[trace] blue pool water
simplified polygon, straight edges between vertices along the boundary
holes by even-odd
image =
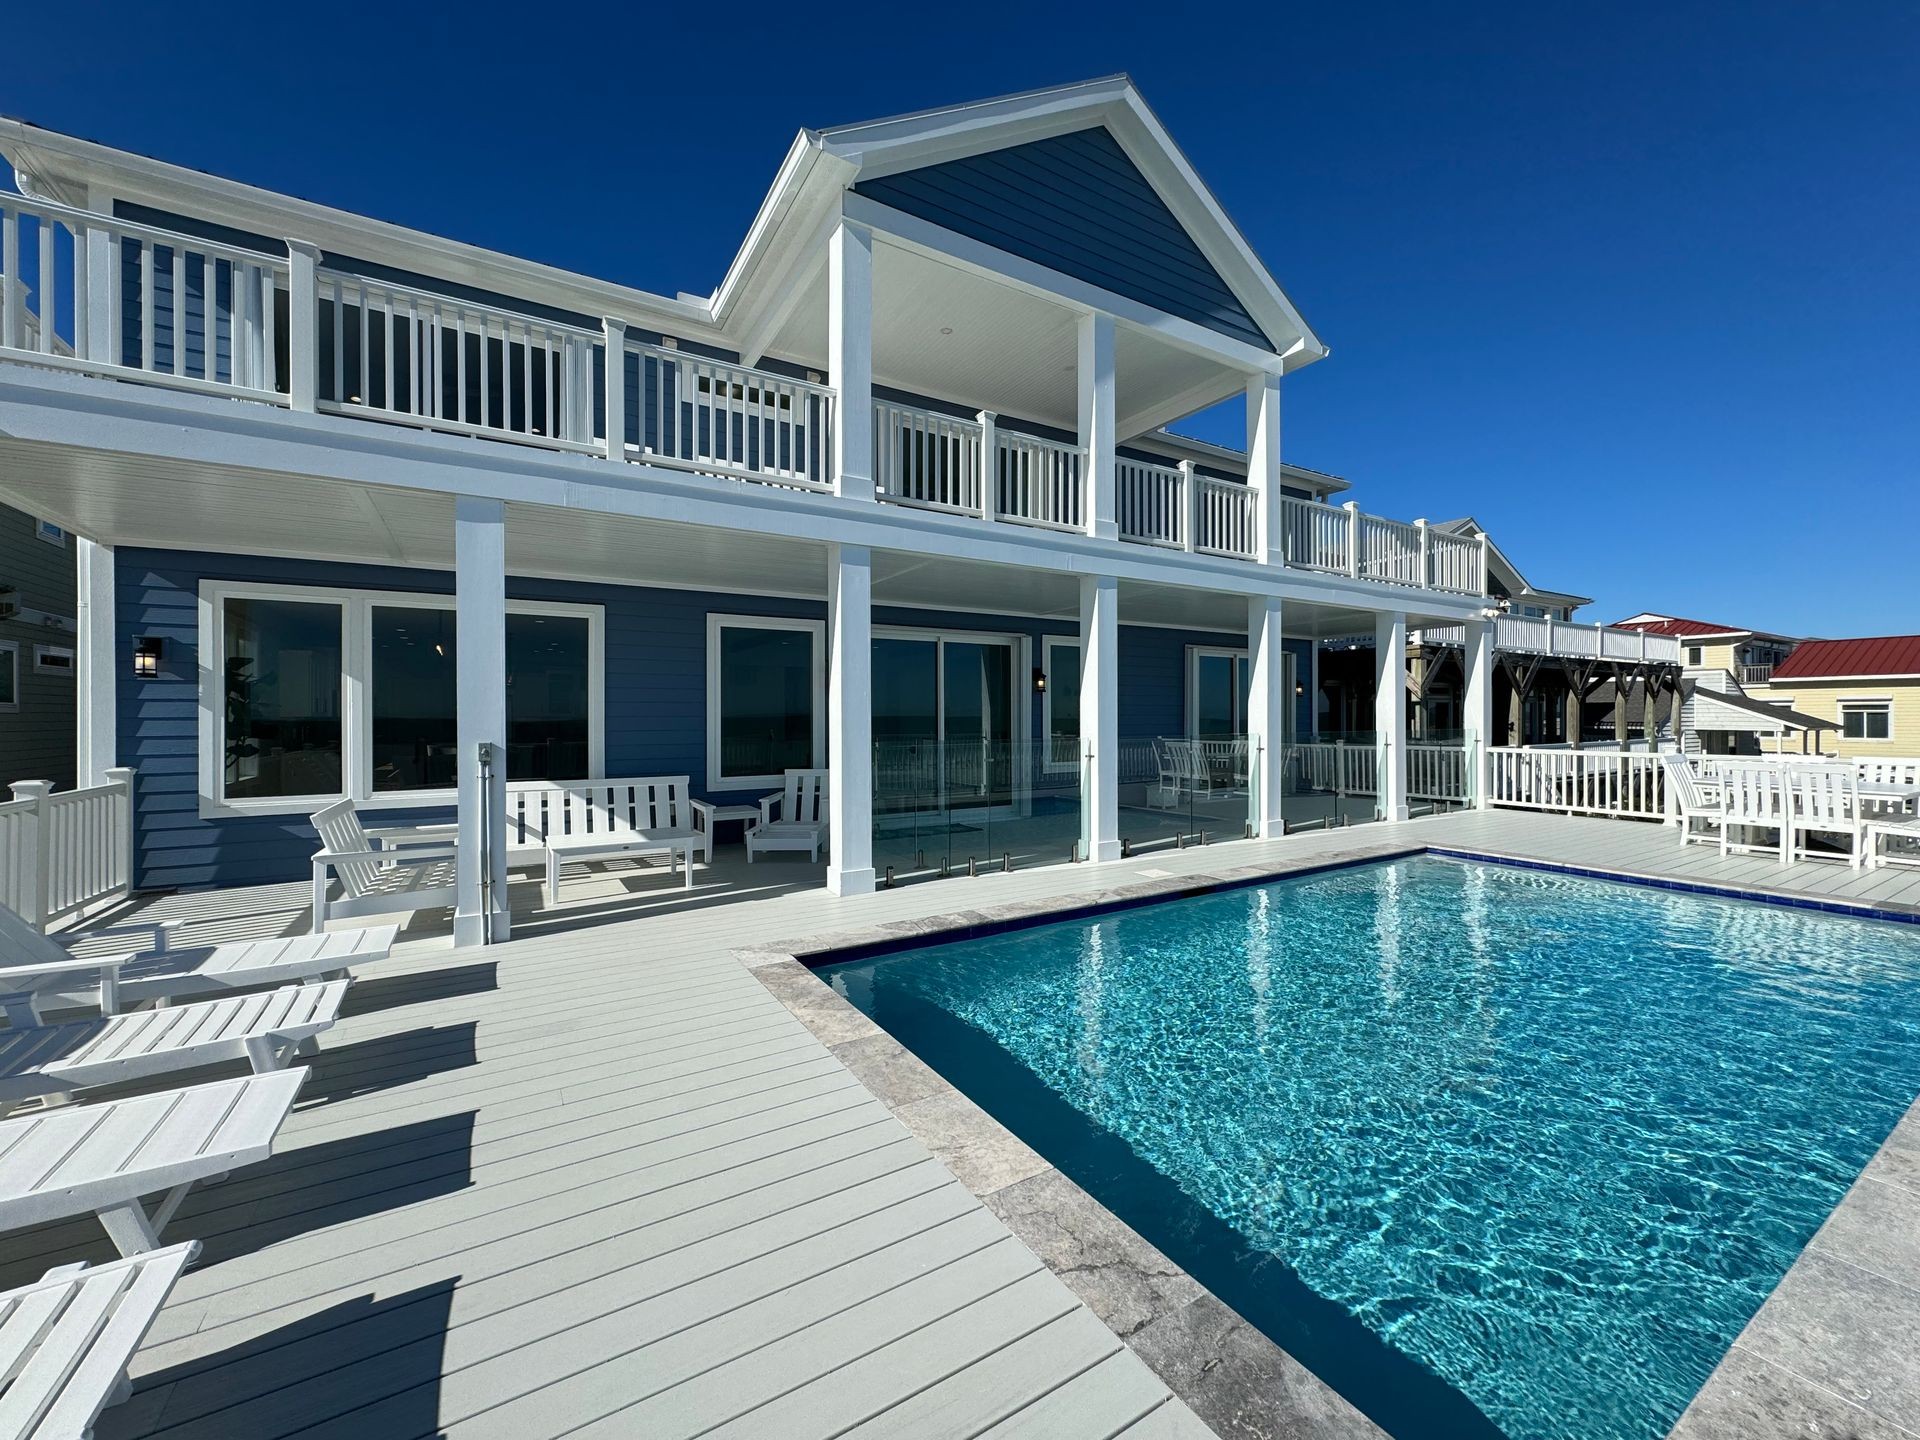
[[[830,966],[824,978],[1397,1436],[1659,1440],[1920,1089],[1920,928],[1427,856],[1355,868]]]

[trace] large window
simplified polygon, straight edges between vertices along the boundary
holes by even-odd
[[[707,695],[709,788],[719,790],[779,786],[785,770],[824,766],[824,633],[818,621],[715,615],[709,617]]]
[[[298,810],[346,796],[392,805],[448,803],[458,775],[456,611],[444,596],[208,583],[202,584],[202,654],[221,656],[221,674],[202,666],[202,812]],[[509,601],[506,627],[508,779],[586,779],[601,773],[601,614],[600,607]]]
[[[16,712],[19,708],[18,649],[17,641],[0,642],[0,713]]]
[[[333,796],[341,793],[343,769],[342,670],[344,609],[337,603],[230,597],[223,602],[221,652],[224,711],[222,794],[231,799]]]
[[[1890,700],[1849,700],[1840,702],[1839,708],[1843,734],[1849,740],[1886,741],[1891,739],[1892,704]]]

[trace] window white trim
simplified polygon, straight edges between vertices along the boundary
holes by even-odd
[[[49,674],[72,678],[76,673],[75,650],[69,647],[36,644],[33,649],[34,667],[35,674]]]
[[[1184,723],[1186,738],[1198,738],[1199,666],[1202,658],[1220,658],[1231,659],[1250,667],[1250,652],[1247,648],[1195,645],[1186,646]],[[1244,734],[1246,716],[1243,712],[1241,719]],[[1238,668],[1234,674],[1237,681]]]
[[[449,594],[202,580],[198,598],[198,799],[201,818],[273,814],[306,814],[346,797],[378,810],[449,807],[457,800],[453,789],[374,792],[371,771],[372,716],[369,690],[373,607],[387,606],[454,611],[455,597]],[[223,672],[225,602],[230,599],[284,600],[336,606],[342,613],[341,740],[345,794],[227,799],[224,795],[225,714]],[[584,619],[588,626],[589,776],[604,775],[604,607],[600,605],[508,599],[508,614],[550,615]]]
[[[18,641],[0,641],[0,670],[7,673],[11,680],[12,700],[0,700],[0,713],[9,714],[20,711],[20,687],[21,679],[19,667]]]
[[[728,628],[805,632],[812,636],[812,768],[826,768],[826,629],[824,620],[710,612],[707,617],[707,646],[705,684],[706,735],[706,787],[710,793],[748,789],[776,790],[784,783],[784,775],[724,776],[721,772],[721,715],[720,674],[721,631]]]
[[[41,541],[62,548],[66,547],[67,533],[63,527],[44,519],[35,519],[35,537]]]
[[[1895,737],[1893,696],[1862,696],[1858,697],[1841,697],[1836,700],[1836,712],[1841,728],[1840,739],[1855,744],[1891,745]],[[1845,726],[1849,712],[1865,714],[1880,713],[1886,717],[1886,734],[1881,736],[1859,735],[1847,735]]]
[[[1057,649],[1070,649],[1078,655],[1081,650],[1081,638],[1077,635],[1044,635],[1042,639],[1042,669],[1046,679],[1046,689],[1042,695],[1042,712],[1041,735],[1043,769],[1047,774],[1076,773],[1080,766],[1080,747],[1076,741],[1075,753],[1064,761],[1055,756],[1053,741],[1053,704],[1056,687],[1053,653]]]

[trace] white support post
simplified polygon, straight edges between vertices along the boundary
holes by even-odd
[[[606,458],[624,462],[626,450],[626,389],[625,380],[626,326],[624,322],[607,316],[604,320],[605,346],[605,359],[603,380],[604,440]]]
[[[872,854],[873,806],[873,764],[871,694],[871,551],[865,547],[833,544],[828,548],[830,650],[828,676],[829,858],[827,889],[834,895],[865,894],[876,888]]]
[[[997,416],[994,411],[978,411],[977,419],[981,428],[980,451],[980,464],[978,513],[983,520],[993,521],[997,518],[998,499],[997,490],[998,469],[997,458]]]
[[[318,294],[317,269],[320,256],[318,246],[289,238],[289,315],[288,332],[289,354],[289,402],[291,410],[312,413],[316,410],[318,382]],[[344,337],[335,336],[336,345],[342,343]]]
[[[103,782],[122,787],[115,822],[116,888],[121,895],[131,893],[133,886],[134,855],[135,769],[131,767],[110,767],[103,772]]]
[[[1253,821],[1259,838],[1277,838],[1285,833],[1283,813],[1287,711],[1293,700],[1286,686],[1286,666],[1282,624],[1283,606],[1280,596],[1268,595],[1248,597],[1248,644],[1250,668],[1250,692],[1248,704],[1249,756],[1255,789]]]
[[[506,687],[505,522],[503,501],[459,496],[455,514],[456,641],[459,660],[456,677],[458,820],[454,938],[457,946],[471,946],[508,938],[506,847]],[[492,746],[491,762],[482,766],[480,746]]]
[[[106,773],[116,765],[116,664],[114,570],[113,548],[76,536],[77,625],[76,646],[76,786],[86,788],[105,783]]]
[[[1280,376],[1262,372],[1249,377],[1246,387],[1246,438],[1248,453],[1248,485],[1256,492],[1255,541],[1254,559],[1260,564],[1280,564],[1283,558],[1281,484]]]
[[[22,918],[37,929],[45,929],[49,910],[52,852],[47,800],[54,787],[51,781],[29,780],[10,783],[11,798],[17,802],[33,802],[34,811],[30,853],[26,858],[27,885],[19,889],[18,900],[23,905]]]
[[[1084,766],[1086,832],[1083,836],[1085,854],[1093,862],[1120,859],[1118,788],[1118,581],[1112,576],[1083,576],[1080,583],[1081,648],[1082,662],[1080,702],[1081,750]]]
[[[1348,550],[1347,565],[1349,577],[1358,578],[1361,572],[1361,518],[1357,502],[1348,500],[1343,507],[1348,517]]]
[[[1181,502],[1182,508],[1182,549],[1191,554],[1196,550],[1199,537],[1200,509],[1197,471],[1193,460],[1183,460],[1179,464]]]
[[[1428,521],[1424,518],[1418,518],[1413,523],[1418,533],[1417,538],[1419,553],[1419,574],[1422,588],[1432,588],[1434,581],[1432,570],[1430,535]]]
[[[1468,802],[1478,809],[1489,808],[1494,719],[1493,684],[1495,667],[1494,650],[1495,624],[1490,619],[1471,619],[1465,622],[1463,661],[1465,676],[1463,721],[1468,749]]]
[[[870,229],[842,218],[830,237],[828,272],[828,377],[838,394],[833,436],[834,493],[844,498],[875,500],[872,391],[873,237]]]
[[[98,363],[118,363],[121,358],[114,343],[119,331],[116,276],[116,246],[112,234],[103,226],[89,225],[86,238],[86,321],[84,334],[78,337],[83,358]],[[97,187],[89,186],[88,208],[103,215],[112,213],[112,197]]]
[[[1378,612],[1375,618],[1376,699],[1375,712],[1376,746],[1378,768],[1377,799],[1379,818],[1390,822],[1408,819],[1407,788],[1407,701],[1406,617],[1402,613]]]
[[[1078,442],[1083,456],[1085,520],[1086,533],[1097,538],[1118,539],[1115,452],[1116,441],[1115,328],[1113,316],[1095,311],[1080,316],[1078,335]]]

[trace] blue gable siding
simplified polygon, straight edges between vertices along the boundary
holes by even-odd
[[[164,640],[161,674],[152,680],[122,679],[116,688],[120,761],[136,768],[136,883],[143,888],[244,885],[305,879],[317,838],[303,815],[201,818],[198,787],[198,589],[203,579],[452,595],[452,575],[427,570],[120,547],[116,554],[117,654],[130,654],[137,636]],[[825,618],[825,604],[814,601],[509,577],[510,598],[601,605],[605,624],[605,764],[608,775],[689,774],[696,792],[706,794],[706,626],[709,613]],[[1128,738],[1179,734],[1184,729],[1186,646],[1241,646],[1243,636],[1123,626],[1120,633],[1121,731]],[[1040,636],[1078,634],[1074,622],[876,607],[874,624],[1021,634],[1034,640],[1034,664],[1040,663]],[[385,812],[403,821],[443,818],[430,810]],[[1042,707],[1033,704],[1033,739],[1042,738]]]
[[[1275,347],[1115,139],[1103,128],[1094,128],[858,183],[856,193],[989,245],[1267,350]]]

